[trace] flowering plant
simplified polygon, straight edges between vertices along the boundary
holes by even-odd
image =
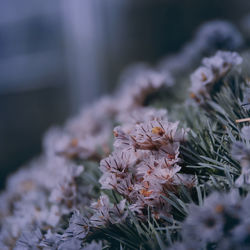
[[[248,208],[250,204],[250,136],[249,116],[250,84],[248,72],[245,68],[249,59],[245,52],[217,51],[217,41],[227,49],[239,49],[242,45],[243,39],[239,32],[227,22],[216,22],[203,26],[193,41],[184,47],[182,51],[175,56],[168,57],[155,68],[144,65],[137,66],[127,71],[121,79],[121,86],[113,96],[106,96],[85,109],[77,116],[69,120],[62,128],[56,127],[50,129],[44,137],[44,151],[42,155],[9,177],[6,188],[0,196],[0,249],[57,249],[61,250],[102,249],[250,249],[250,214]],[[190,66],[194,66],[190,81],[182,78],[178,74],[189,75]],[[205,53],[216,53],[203,59],[200,68],[197,63]],[[218,35],[214,36],[215,29]]]

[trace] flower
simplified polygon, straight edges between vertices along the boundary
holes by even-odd
[[[189,206],[192,211],[187,219],[183,225],[183,236],[185,240],[194,240],[198,243],[199,241],[202,244],[209,242],[215,242],[222,236],[223,232],[223,222],[222,218],[219,214],[208,208],[206,208],[200,209],[194,206]]]
[[[112,206],[107,195],[101,195],[97,202],[93,202],[91,205],[92,208],[94,213],[92,217],[90,218],[91,224],[94,227],[101,227],[106,225],[119,223],[124,220],[127,216],[127,212],[125,210],[125,206],[126,200],[122,200],[117,204],[115,204]]]
[[[222,242],[224,238],[241,223],[244,221],[244,200],[242,200],[236,190],[232,190],[230,193],[226,194],[214,192],[205,199],[203,205],[199,206],[192,204],[189,207],[189,214],[183,224],[182,234],[184,242],[188,247],[188,245],[192,246],[195,241],[198,248],[206,247],[207,244]]]
[[[61,242],[58,248],[58,250],[73,250],[71,249],[78,250],[83,250],[82,243],[82,241],[76,238],[70,238],[66,240]]]
[[[134,108],[142,106],[147,96],[165,86],[173,86],[173,81],[172,77],[168,72],[164,71],[163,72],[155,70],[146,65],[142,64],[138,64],[130,67],[124,73],[121,78],[120,83],[121,87],[116,96],[119,110],[124,112],[130,110],[134,109]]]
[[[40,230],[38,229],[34,230],[36,231],[24,231],[20,237],[17,241],[17,243],[15,249],[18,250],[23,250],[27,249],[38,250],[40,249],[39,245],[42,240],[42,235]]]
[[[77,239],[84,239],[87,235],[89,233],[90,227],[90,223],[88,219],[82,216],[78,210],[75,210],[71,218],[70,217],[69,226],[67,230],[66,230],[64,234],[64,238],[67,238],[71,236],[76,238]]]
[[[61,239],[61,235],[60,235],[56,233],[52,233],[50,229],[49,229],[45,235],[44,233],[44,238],[42,240],[40,244],[40,248],[41,247],[45,250],[57,250],[59,246]]]
[[[220,78],[224,76],[233,66],[241,64],[243,60],[241,56],[236,52],[231,52],[219,51],[213,56],[208,58],[204,58],[202,61],[203,65],[208,68],[212,69],[212,70],[217,77],[218,78]]]
[[[202,64],[191,76],[191,86],[189,90],[191,98],[193,98],[196,102],[200,104],[204,104],[207,99],[210,99],[210,93],[212,90],[214,85],[230,71],[233,67],[241,64],[243,60],[241,56],[238,53],[234,52],[218,51],[214,56],[207,58],[202,59]]]
[[[123,130],[128,132],[133,128],[135,124],[137,124],[148,121],[158,120],[162,120],[167,119],[167,110],[163,109],[158,109],[150,107],[137,107],[131,111],[123,112],[118,114],[117,119],[119,122],[119,123],[123,124],[122,127]]]
[[[65,176],[62,178],[58,184],[52,191],[49,198],[49,201],[55,204],[60,204],[61,208],[61,209],[65,209],[65,213],[67,213],[73,209],[76,208],[77,198],[77,187],[76,179],[83,171],[83,166],[76,166],[72,165],[74,166],[69,166],[65,172]]]

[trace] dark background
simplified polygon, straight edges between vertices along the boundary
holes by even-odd
[[[177,52],[185,42],[192,38],[195,31],[203,22],[216,19],[229,20],[239,26],[241,20],[250,10],[250,1],[244,0],[161,0],[72,0],[52,1],[15,0],[1,2],[0,15],[0,186],[3,187],[6,175],[41,152],[41,138],[45,131],[53,124],[63,124],[66,118],[76,113],[82,106],[87,105],[104,93],[110,93],[114,88],[123,69],[131,63],[139,61],[145,61],[154,64],[171,52]]]

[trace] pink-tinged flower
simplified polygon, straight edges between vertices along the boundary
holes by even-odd
[[[210,99],[210,93],[216,83],[222,78],[235,66],[241,64],[243,60],[241,56],[237,52],[232,52],[218,51],[214,56],[207,58],[202,59],[202,64],[191,76],[191,80],[190,95],[197,103],[204,104],[205,100]]]
[[[91,225],[95,227],[100,227],[106,225],[110,223],[113,224],[118,223],[125,219],[127,215],[127,213],[125,210],[125,206],[126,200],[121,200],[120,203],[112,205],[109,200],[108,196],[104,195],[101,195],[97,202],[93,202],[91,206],[94,212],[93,216],[90,219]]]
[[[184,141],[185,137],[185,131],[183,130],[177,131],[178,123],[171,123],[165,120],[159,121],[161,120],[152,120],[154,121],[142,122],[144,123],[135,124],[131,130],[127,132],[123,131],[122,127],[116,127],[114,130],[115,140],[114,144],[116,148],[122,149],[133,150],[158,150],[163,147],[169,144],[173,144],[176,142]]]
[[[178,123],[179,122],[173,123],[171,123],[165,120],[161,121],[152,121],[146,122],[139,124],[136,125],[136,129],[134,135],[134,137],[138,145],[137,146],[138,148],[154,150],[155,149],[157,150],[163,146],[177,142],[183,141],[185,137],[185,135],[184,131],[181,131],[177,133]]]
[[[90,228],[90,222],[88,219],[81,215],[79,211],[77,210],[75,210],[69,222],[69,227],[66,231],[64,235],[64,237],[68,238],[67,237],[68,235],[72,235],[77,239],[83,239],[88,235]]]
[[[123,130],[125,125],[128,126],[133,126],[136,124],[138,124],[146,121],[161,120],[167,119],[167,111],[164,109],[158,109],[150,107],[137,107],[131,111],[125,112],[120,113],[117,118],[118,121],[123,124]],[[126,128],[125,131],[127,131]]]
[[[156,218],[163,214],[169,214],[169,204],[161,197],[169,191],[177,192],[179,185],[192,185],[192,179],[180,173],[181,169],[180,165],[181,161],[179,157],[179,151],[180,143],[185,140],[186,131],[178,129],[178,122],[174,123],[166,121],[166,113],[162,110],[156,113],[155,118],[152,114],[153,110],[148,109],[141,112],[149,115],[144,119],[139,115],[132,119],[128,119],[128,122],[114,129],[115,143],[114,141],[115,151],[109,156],[101,161],[100,168],[103,174],[100,180],[102,188],[114,190],[124,197],[130,205],[129,206],[137,215],[142,217],[146,215],[149,206]]]
[[[205,65],[205,67],[212,69],[214,73],[217,77],[223,77],[233,66],[241,64],[243,60],[241,56],[236,52],[232,52],[218,51],[215,55],[209,58],[204,58],[202,61],[203,65]]]
[[[131,166],[131,159],[130,154],[127,153],[122,151],[120,152],[115,151],[108,157],[102,160],[100,164],[100,168],[103,173],[109,172],[112,173],[116,174],[117,176],[121,175],[121,177],[123,173],[128,171]]]
[[[106,158],[102,160],[100,164],[100,168],[103,173],[103,175],[99,180],[102,185],[102,188],[111,189],[112,189],[116,188],[119,183],[128,176],[128,173],[133,165],[133,163],[131,160],[131,155],[126,151],[115,151],[113,154]]]
[[[128,69],[124,74],[121,79],[121,86],[120,90],[117,94],[117,100],[119,100],[118,105],[118,109],[121,111],[131,110],[139,106],[142,106],[144,101],[148,95],[156,91],[165,86],[170,86],[173,84],[173,80],[171,76],[168,72],[164,71],[157,71],[152,69],[146,65],[137,65],[132,68]]]
[[[115,186],[116,187],[112,188],[124,197],[129,201],[132,202],[136,201],[137,197],[137,192],[135,189],[135,183],[137,182],[134,176],[130,173],[128,174],[127,174],[126,178],[119,180],[119,185]]]
[[[83,170],[83,166],[70,166],[65,170],[65,175],[56,186],[52,191],[48,200],[54,204],[60,204],[62,211],[63,209],[65,213],[67,213],[73,209],[76,208],[77,202],[77,195],[79,195],[77,192],[77,187],[76,178],[81,174]]]

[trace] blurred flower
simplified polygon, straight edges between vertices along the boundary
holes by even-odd
[[[77,239],[84,239],[88,233],[90,229],[90,223],[88,219],[82,216],[78,210],[75,210],[69,222],[69,226],[64,235],[65,238],[67,238],[70,236],[74,237]]]
[[[201,25],[196,32],[194,38],[183,47],[180,52],[171,56],[167,56],[160,64],[161,70],[165,70],[175,77],[177,77],[183,73],[185,73],[193,68],[201,59],[204,55],[208,55],[218,50],[231,50],[229,51],[237,50],[243,46],[244,42],[243,37],[237,28],[231,23],[227,21],[217,20],[207,22]]]
[[[72,210],[76,208],[77,196],[78,195],[77,190],[77,186],[76,179],[83,171],[83,166],[68,166],[65,172],[65,175],[57,185],[52,191],[49,198],[49,201],[56,204],[59,204],[61,209],[65,209],[66,214],[67,213]]]
[[[178,128],[178,122],[174,123],[168,122],[164,110],[156,110],[145,108],[139,108],[140,112],[145,115],[143,119],[140,115],[133,119],[128,118],[127,124],[124,117],[124,123],[120,126],[114,129],[115,140],[114,144],[115,148],[114,152],[107,158],[101,161],[100,168],[103,173],[100,179],[103,188],[112,189],[116,191],[128,200],[130,209],[142,216],[148,206],[153,209],[153,214],[165,213],[165,216],[171,208],[161,196],[169,191],[177,192],[177,185],[191,185],[193,179],[179,173],[181,168],[178,164],[181,162],[179,158],[179,144],[185,140],[186,131]]]
[[[23,232],[19,239],[18,238],[17,244],[15,248],[15,250],[25,250],[29,249],[34,250],[38,250],[40,249],[39,245],[42,240],[42,235],[40,230],[38,229],[34,230],[36,231],[27,231]]]
[[[202,248],[207,246],[207,244],[216,243],[216,244],[222,241],[229,235],[230,235],[232,230],[236,230],[238,226],[244,221],[245,215],[244,211],[246,204],[249,205],[249,199],[242,199],[239,195],[236,190],[232,190],[229,194],[221,194],[216,192],[212,193],[209,197],[204,200],[204,204],[201,206],[193,205],[193,204],[189,206],[189,214],[183,224],[182,234],[185,245],[188,246],[190,245],[190,249],[193,249],[194,243],[195,242],[197,249]]]
[[[76,238],[70,238],[65,241],[64,241],[59,245],[58,250],[73,250],[71,249],[78,250],[83,250],[82,243],[81,245],[82,241]]]
[[[52,233],[50,229],[49,229],[45,235],[44,233],[44,236],[40,244],[40,247],[42,247],[42,249],[47,250],[57,250],[61,239],[61,235],[60,235],[56,233]]]
[[[92,226],[96,227],[100,227],[106,225],[118,223],[125,220],[127,213],[125,210],[125,204],[126,200],[121,200],[118,204],[114,204],[112,205],[109,200],[108,196],[104,195],[101,195],[97,202],[92,202],[91,206],[94,212],[93,216],[90,218],[91,224]]]
[[[124,111],[131,110],[134,108],[142,106],[147,96],[152,93],[164,87],[173,85],[173,79],[171,75],[167,72],[163,72],[155,70],[146,65],[142,64],[137,64],[127,69],[122,76],[120,82],[121,82],[121,86],[116,96],[118,107],[120,111]]]
[[[242,63],[242,58],[235,52],[230,52],[218,51],[213,57],[205,58],[201,61],[203,65],[196,70],[191,76],[191,86],[189,90],[191,98],[193,98],[197,103],[202,104],[208,99],[210,99],[210,92],[212,91],[214,84],[215,84],[230,71],[233,67]]]

